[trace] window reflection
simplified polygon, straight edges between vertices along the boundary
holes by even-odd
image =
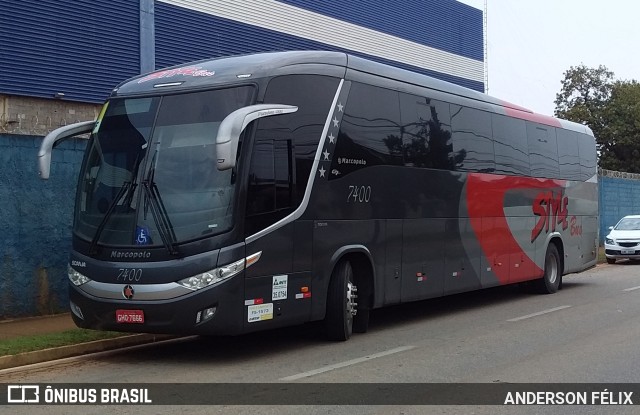
[[[491,114],[489,113],[471,108],[455,105],[451,105],[451,117],[454,152],[465,155],[466,156],[456,163],[456,170],[488,173],[495,171],[494,151],[492,135],[491,120]]]
[[[556,129],[552,127],[532,122],[527,122],[527,128],[528,144],[530,157],[531,175],[535,177],[556,178],[560,177],[558,162],[558,149],[556,139]]]
[[[530,172],[528,145],[526,127],[525,121],[520,119],[507,117],[502,115],[492,114],[492,123],[495,153],[496,173],[515,175],[523,175],[528,176]]]
[[[403,125],[403,153],[405,166],[452,170],[457,163],[461,163],[465,154],[460,152],[454,154],[451,133],[451,121],[449,104],[427,98],[406,94],[401,94],[401,105]]]

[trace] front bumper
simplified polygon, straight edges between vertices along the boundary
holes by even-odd
[[[623,258],[632,259],[640,259],[640,246],[628,247],[622,247],[618,245],[605,244],[605,254],[606,258],[611,259],[625,259]]]
[[[109,299],[93,296],[70,284],[70,301],[79,308],[82,318],[75,312],[71,313],[75,324],[82,328],[128,332],[168,334],[209,334],[229,335],[242,333],[243,327],[243,304],[237,298],[242,298],[243,280],[241,276],[230,279],[212,287],[167,300],[135,301]],[[116,319],[116,310],[141,310],[144,314],[144,324],[118,323]],[[198,313],[205,309],[214,307],[216,311],[210,320],[197,322]]]

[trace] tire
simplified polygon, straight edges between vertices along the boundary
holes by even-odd
[[[353,322],[353,333],[366,333],[368,329],[369,322],[370,310],[363,308],[357,308],[357,312],[355,316]],[[359,305],[363,303],[359,303]]]
[[[354,318],[357,304],[355,302],[357,289],[353,283],[353,274],[350,262],[346,261],[341,261],[335,268],[330,281],[327,298],[327,307],[325,319],[325,326],[327,335],[330,340],[340,341],[344,341],[348,340],[353,332]]]
[[[557,292],[560,286],[562,277],[562,269],[560,256],[554,243],[550,243],[547,248],[545,257],[544,274],[542,278],[536,281],[536,288],[539,293],[546,294],[551,294]]]
[[[609,264],[614,264],[616,263],[616,259],[614,258],[606,258],[606,262]]]

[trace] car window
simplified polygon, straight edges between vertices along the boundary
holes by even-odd
[[[640,230],[640,218],[624,218],[616,225],[615,229],[618,230]]]

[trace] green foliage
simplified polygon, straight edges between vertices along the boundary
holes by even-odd
[[[83,343],[91,341],[121,337],[127,333],[101,331],[97,331],[81,329],[73,329],[62,332],[41,335],[25,336],[7,339],[0,341],[0,356],[11,355],[27,352],[75,344]]]
[[[611,96],[614,79],[614,74],[605,67],[600,65],[597,69],[587,68],[584,64],[576,67],[571,67],[564,73],[565,77],[562,81],[562,89],[556,96],[555,105],[556,103],[555,116],[588,125],[597,137],[599,137],[605,125],[603,110]]]
[[[604,116],[605,122],[603,136],[606,140],[599,140],[601,153],[600,164],[602,168],[636,173],[640,173],[640,84],[635,81],[619,81],[614,84],[611,97],[604,109]]]
[[[590,127],[596,137],[599,153],[599,164],[602,168],[621,171],[640,173],[640,84],[634,80],[630,81],[615,80],[613,73],[603,66],[596,68],[587,68],[584,64],[565,71],[561,90],[556,96],[556,106],[555,113],[557,117],[584,124]]]

